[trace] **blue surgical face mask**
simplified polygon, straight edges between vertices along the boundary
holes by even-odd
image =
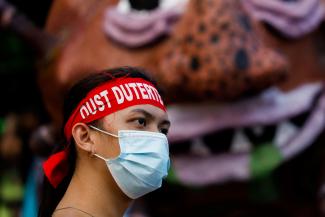
[[[166,135],[159,133],[145,131],[125,130],[119,130],[117,135],[115,135],[90,125],[89,127],[105,134],[118,138],[120,147],[120,155],[113,159],[107,159],[97,154],[94,155],[105,161],[108,168],[120,189],[130,198],[135,199],[161,187],[162,179],[167,176],[170,164],[168,142]]]

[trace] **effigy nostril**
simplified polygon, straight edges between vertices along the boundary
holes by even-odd
[[[130,4],[132,8],[132,9],[139,10],[153,10],[159,7],[160,0],[129,0]]]

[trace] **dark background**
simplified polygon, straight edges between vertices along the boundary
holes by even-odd
[[[47,116],[42,105],[41,99],[36,80],[36,75],[37,71],[35,65],[35,56],[32,48],[14,33],[6,29],[1,29],[0,34],[0,89],[1,97],[0,118],[11,112],[20,113],[27,111],[31,111],[36,113],[43,117]],[[52,1],[48,0],[37,1],[33,0],[28,1],[20,0],[9,0],[7,1],[16,6],[18,10],[24,14],[37,26],[42,29],[45,24],[47,15]]]

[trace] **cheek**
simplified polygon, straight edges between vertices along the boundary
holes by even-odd
[[[97,143],[95,152],[100,155],[106,158],[116,158],[120,153],[120,148],[118,143],[118,139],[113,137],[107,137],[105,138],[101,138],[101,140]]]
[[[96,152],[106,158],[115,158],[119,156],[120,152],[120,147],[118,142],[118,138],[106,135],[102,135],[99,140],[96,148]],[[118,135],[118,131],[121,130],[127,129],[127,124],[124,115],[120,113],[115,113],[113,114],[108,116],[103,119],[102,128],[104,129],[108,132]]]

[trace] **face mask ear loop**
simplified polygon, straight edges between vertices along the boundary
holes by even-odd
[[[104,134],[112,136],[116,138],[119,138],[119,136],[115,135],[100,129],[92,125],[88,125],[89,127],[100,132],[104,133]],[[94,149],[92,149],[92,153],[94,157],[95,156],[105,161],[109,160],[105,158],[97,154],[96,154]]]
[[[116,138],[120,138],[119,137],[118,135],[115,135],[100,129],[92,125],[89,125],[89,127],[100,132],[105,134],[108,135],[112,136]]]
[[[97,154],[95,154],[93,155],[105,161],[106,161],[108,160],[103,157]]]

